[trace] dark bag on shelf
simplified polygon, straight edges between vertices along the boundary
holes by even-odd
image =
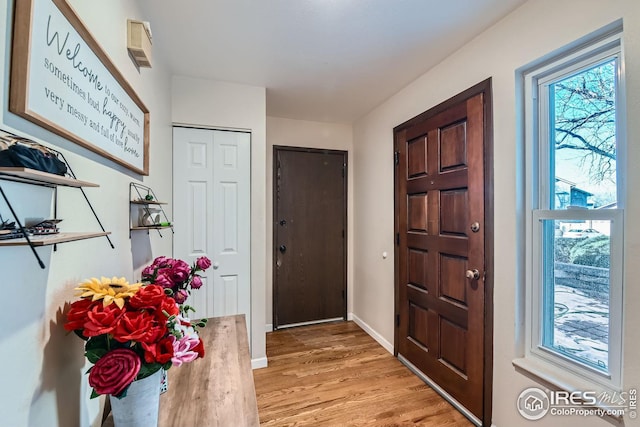
[[[64,176],[67,172],[67,167],[65,163],[59,159],[55,153],[50,151],[45,147],[30,141],[26,142],[22,139],[18,140],[14,140],[6,149],[0,149],[0,167],[21,167],[28,168]]]

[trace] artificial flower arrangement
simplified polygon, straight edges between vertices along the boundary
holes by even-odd
[[[204,356],[204,345],[197,332],[197,328],[205,326],[205,320],[191,322],[187,316],[194,309],[184,303],[192,290],[202,287],[202,280],[198,273],[210,267],[211,263],[207,257],[200,257],[191,267],[185,261],[164,257],[154,259],[153,264],[142,271],[142,283],[129,284],[124,278],[93,278],[80,284],[76,289],[80,292],[80,299],[71,304],[64,327],[67,331],[73,331],[85,341],[85,356],[93,365],[89,370],[89,384],[93,388],[91,398],[105,393],[120,398],[125,397],[130,383],[147,377],[162,369],[168,370],[173,365],[178,366]]]

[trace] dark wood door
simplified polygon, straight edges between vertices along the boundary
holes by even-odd
[[[485,336],[485,178],[484,174],[485,126],[485,94],[481,92],[427,112],[395,130],[396,168],[396,223],[398,242],[396,257],[396,296],[397,312],[396,351],[481,420],[484,414]]]
[[[285,326],[339,319],[346,319],[346,181],[347,153],[340,151],[298,149],[274,147],[274,328]]]

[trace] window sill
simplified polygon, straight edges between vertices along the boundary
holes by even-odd
[[[569,392],[584,391],[595,392],[598,399],[596,405],[589,405],[585,404],[585,407],[600,409],[607,411],[612,409],[619,410],[621,406],[611,404],[611,402],[603,401],[600,396],[607,396],[616,398],[620,398],[622,390],[616,390],[605,387],[601,384],[595,383],[552,364],[532,356],[514,359],[511,361],[514,367],[530,378],[552,389]],[[620,422],[623,417],[619,416],[607,415],[606,418]]]

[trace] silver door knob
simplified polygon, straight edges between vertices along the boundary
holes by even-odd
[[[468,279],[478,280],[480,278],[480,274],[478,270],[476,269],[472,269],[474,270],[467,270],[465,274]]]
[[[214,262],[212,265],[213,269],[216,270],[218,269],[220,265],[219,262]]]

